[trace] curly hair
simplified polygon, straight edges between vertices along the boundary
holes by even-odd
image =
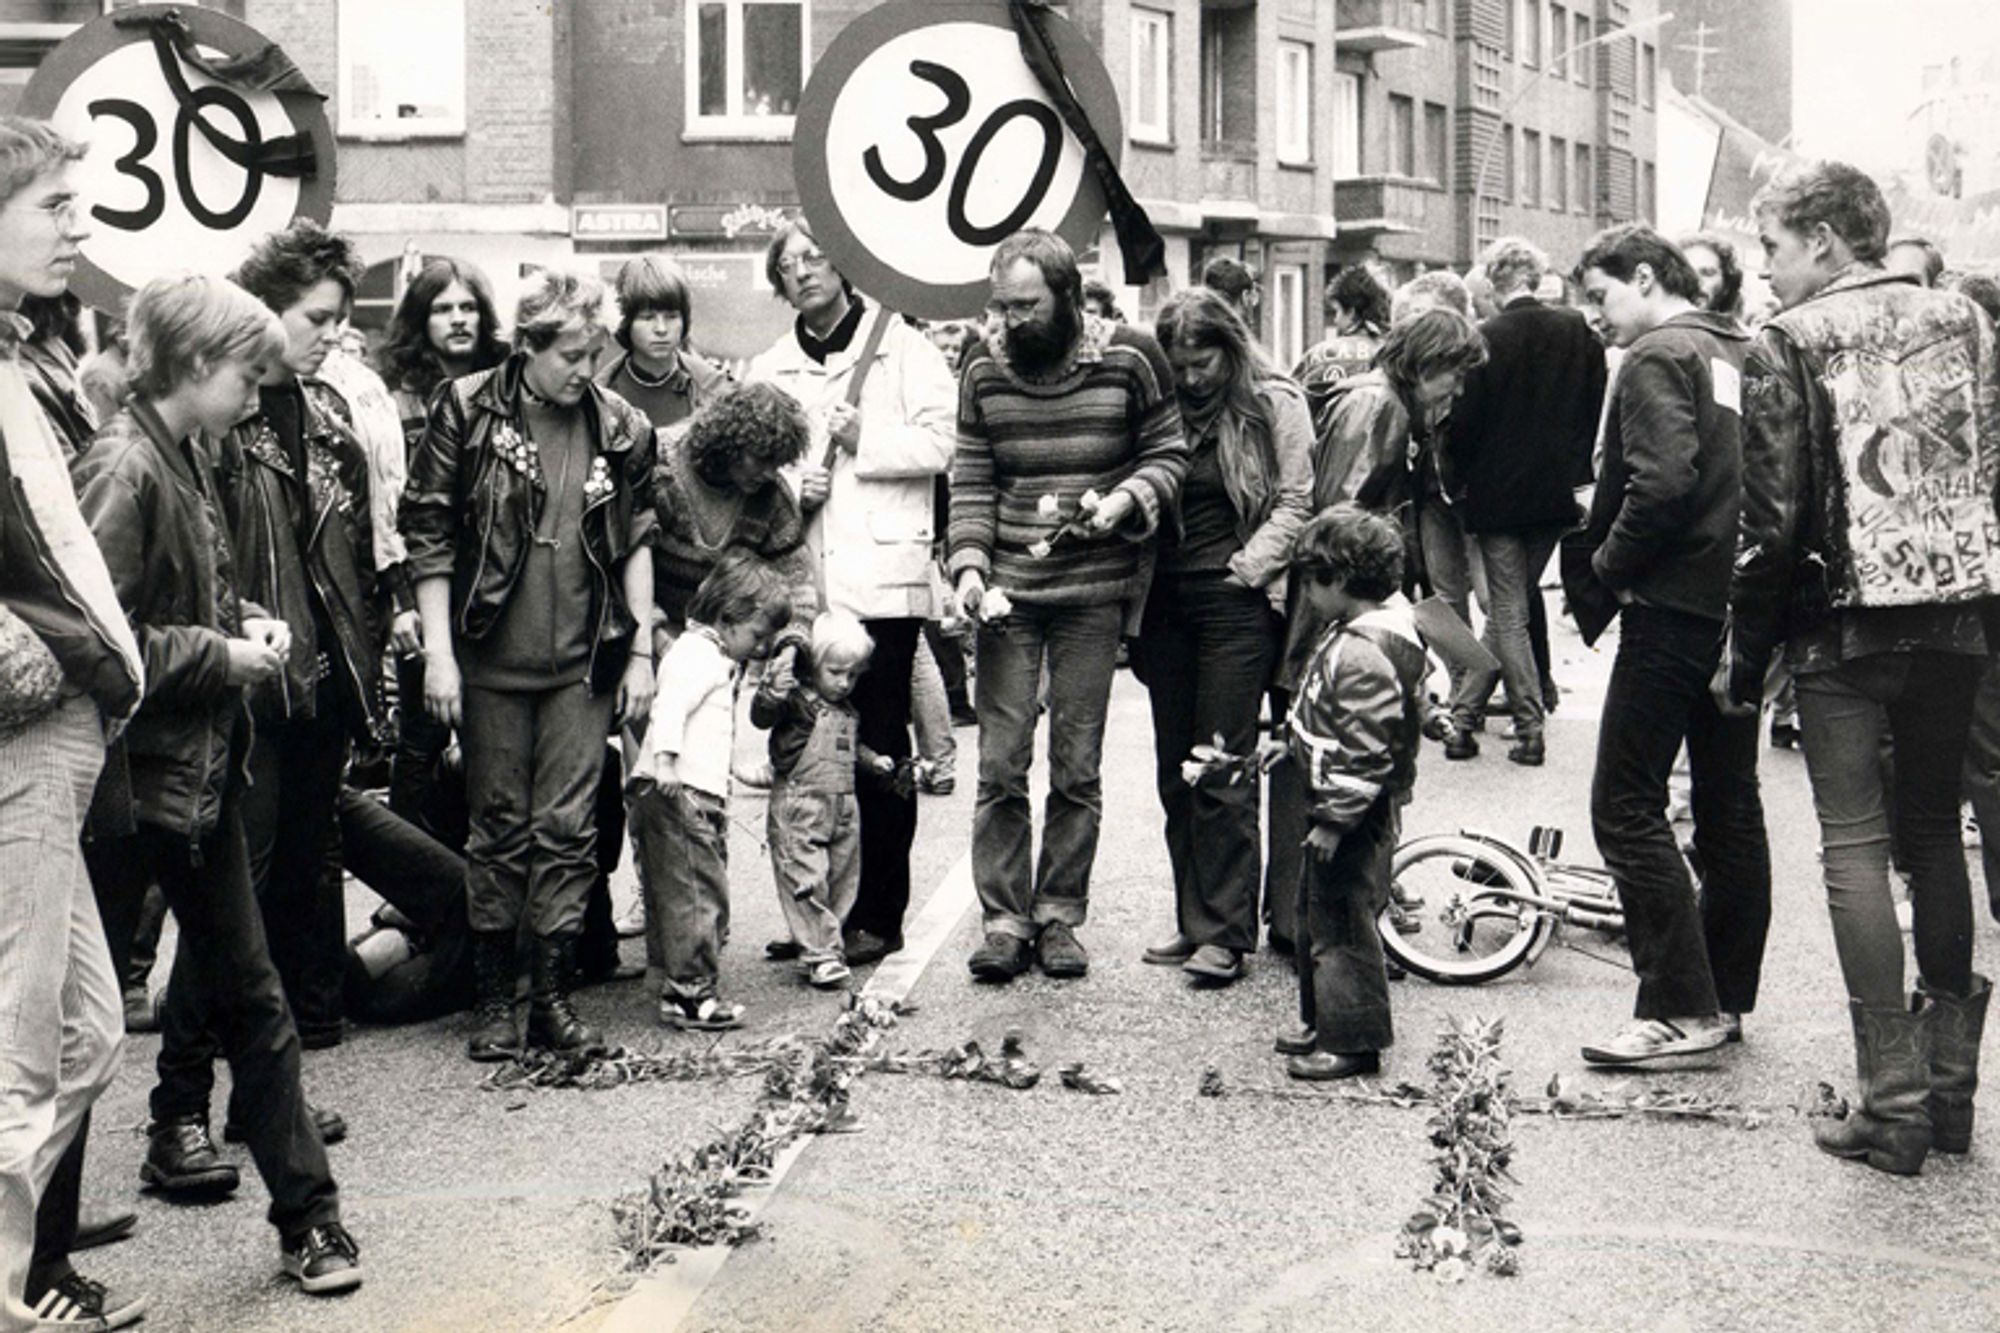
[[[470,262],[449,257],[427,258],[400,298],[392,316],[385,341],[377,357],[377,368],[388,385],[427,399],[446,374],[429,336],[428,327],[433,302],[453,284],[463,285],[473,297],[480,313],[471,370],[480,371],[499,364],[508,354],[507,344],[499,337],[500,322],[492,290],[483,272]]]
[[[1735,314],[1740,310],[1744,272],[1734,244],[1717,233],[1698,232],[1681,238],[1677,243],[1683,254],[1698,248],[1707,250],[1715,256],[1720,277],[1720,286],[1706,308],[1714,313]]]
[[[331,279],[339,285],[350,303],[359,286],[365,267],[353,243],[347,237],[331,232],[309,217],[300,217],[284,228],[260,239],[231,278],[281,316],[322,282]]]
[[[1383,601],[1401,587],[1405,545],[1400,530],[1391,519],[1344,501],[1317,514],[1299,534],[1293,551],[1292,568],[1302,574],[1340,583],[1350,596],[1367,601]]]
[[[1480,265],[1497,301],[1502,300],[1518,291],[1534,292],[1548,268],[1548,259],[1542,250],[1524,238],[1511,236],[1500,238],[1491,243],[1482,254]]]
[[[773,470],[794,462],[806,452],[811,436],[808,418],[796,398],[768,383],[753,382],[734,386],[703,406],[688,423],[685,438],[690,462],[701,479],[714,486],[728,486],[732,462],[740,458],[756,461]]]
[[[1760,219],[1768,214],[1784,228],[1803,237],[1822,222],[1849,247],[1855,260],[1879,263],[1886,252],[1891,222],[1890,212],[1880,187],[1863,171],[1842,162],[1820,161],[1798,164],[1780,171],[1752,198],[1750,214]]]
[[[1399,287],[1392,297],[1390,327],[1406,322],[1417,315],[1433,309],[1449,309],[1469,319],[1472,312],[1471,297],[1466,281],[1446,268],[1419,274]]]
[[[1358,264],[1351,264],[1342,268],[1328,281],[1324,294],[1326,313],[1331,314],[1336,305],[1356,316],[1364,328],[1377,334],[1386,330],[1391,322],[1391,298],[1386,289],[1366,267]]]

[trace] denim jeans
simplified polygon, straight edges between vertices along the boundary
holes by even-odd
[[[1155,738],[1157,788],[1165,816],[1165,836],[1174,879],[1177,929],[1198,945],[1213,945],[1243,953],[1257,949],[1261,783],[1254,777],[1238,782],[1188,786],[1180,771],[1194,744],[1210,744],[1218,734],[1231,754],[1251,754],[1256,748],[1258,711],[1279,645],[1268,598],[1262,590],[1230,584],[1219,572],[1155,577],[1143,618],[1134,663],[1149,691]]]
[[[1357,825],[1343,833],[1333,858],[1323,862],[1309,849],[1302,855],[1296,942],[1301,1024],[1315,1031],[1319,1051],[1343,1054],[1377,1053],[1392,1044],[1393,1035],[1387,977],[1377,919],[1389,896],[1397,820],[1391,797],[1379,797]]]
[[[1453,609],[1467,626],[1471,627],[1472,559],[1470,543],[1456,512],[1438,498],[1427,497],[1418,512],[1418,533],[1427,577],[1433,594]],[[1455,697],[1462,683],[1463,669],[1453,666],[1450,675],[1450,688]]]
[[[1498,669],[1466,672],[1452,694],[1453,723],[1469,728],[1479,720],[1497,684],[1504,678],[1518,736],[1539,737],[1545,729],[1541,682],[1530,631],[1530,598],[1540,598],[1539,578],[1564,530],[1552,527],[1515,532],[1479,533],[1471,538],[1478,557],[1473,566],[1473,584],[1487,617],[1481,641],[1499,662]]]
[[[917,831],[918,807],[916,792],[902,795],[884,783],[864,779],[855,791],[860,817],[860,890],[846,921],[849,931],[865,929],[892,943],[899,942],[911,894],[910,855]],[[851,699],[859,715],[858,741],[876,753],[898,760],[911,756],[911,681],[923,621],[907,617],[864,621],[876,644],[868,667],[857,683]]]
[[[245,1129],[251,1154],[272,1198],[268,1218],[285,1236],[339,1218],[338,1196],[318,1130],[307,1108],[301,1085],[301,1047],[276,969],[271,961],[262,914],[253,896],[241,821],[240,794],[231,783],[216,829],[195,843],[187,835],[144,823],[130,836],[93,844],[89,860],[97,892],[108,900],[133,903],[156,879],[181,930],[162,1016],[162,1040],[150,1110],[155,1119],[208,1115],[213,1084],[210,1033],[219,1044],[232,1074],[231,1114]]]
[[[944,676],[926,634],[917,644],[911,687],[911,718],[916,734],[917,752],[941,774],[951,774],[955,768],[957,746],[951,715],[951,709]]]
[[[22,1296],[35,1242],[37,1205],[91,1106],[113,1078],[122,1036],[122,1008],[116,971],[107,950],[79,840],[104,752],[102,720],[89,698],[65,699],[54,712],[0,739],[0,936],[0,1323],[9,1328],[34,1326]]]
[[[1722,624],[1704,617],[1635,603],[1624,607],[1617,651],[1602,711],[1592,789],[1592,821],[1598,849],[1618,888],[1626,916],[1628,943],[1639,982],[1634,1014],[1643,1020],[1750,1012],[1755,1003],[1770,915],[1770,860],[1756,771],[1759,719],[1721,715],[1708,688],[1720,655]],[[1667,814],[1669,777],[1684,740],[1688,755],[1697,851],[1706,870],[1699,902]]]
[[[597,801],[615,697],[613,693],[592,694],[585,682],[542,691],[495,690],[468,685],[464,688],[462,742],[465,757],[470,827],[467,847],[469,911],[473,930],[514,931],[525,918],[536,935],[544,938],[581,932],[588,897],[597,876]]]
[[[672,795],[655,789],[629,802],[628,820],[644,870],[642,881],[647,898],[647,926],[652,948],[663,962],[662,995],[667,998],[695,998],[715,994],[728,893],[728,818],[725,798],[683,786]]]
[[[843,958],[842,922],[852,908],[860,880],[857,800],[851,793],[799,790],[785,777],[778,777],[771,790],[767,814],[767,835],[781,911],[793,939],[802,947],[801,960],[809,965]]]
[[[1017,605],[1001,624],[981,626],[977,642],[979,778],[974,817],[972,862],[986,930],[1032,940],[1043,925],[1057,920],[1076,927],[1084,922],[1102,812],[1101,751],[1123,620],[1123,606],[1111,603],[1086,606]],[[1045,661],[1048,667],[1049,781],[1039,862],[1031,869],[1033,826],[1029,800],[1029,775],[1038,720],[1037,695]]]
[[[1295,954],[1300,880],[1304,841],[1310,831],[1310,796],[1301,770],[1289,759],[1276,765],[1264,778],[1268,795],[1263,917],[1268,924],[1273,947]],[[1273,687],[1269,692],[1271,717],[1281,724],[1289,711],[1290,692]]]
[[[1891,840],[1898,864],[1907,872],[1914,919],[1913,942],[1920,975],[1932,986],[1961,996],[1969,990],[1972,952],[1970,887],[1960,829],[1959,796],[1975,696],[1986,661],[1970,656],[1913,650],[1846,661],[1832,670],[1798,674],[1796,684],[1801,734],[1819,824],[1830,915],[1848,995],[1874,1007],[1905,1004],[1903,950],[1889,887]],[[1885,723],[1893,743],[1893,795],[1885,792],[1879,747]]]
[[[266,937],[302,1040],[339,1040],[343,1029],[342,979],[345,945],[344,888],[337,809],[349,744],[337,689],[324,680],[317,691],[315,716],[259,727],[249,756],[250,782],[240,801],[253,889],[263,912]]]

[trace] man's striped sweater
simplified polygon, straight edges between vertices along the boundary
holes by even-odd
[[[1169,364],[1157,341],[1144,330],[1088,318],[1071,362],[1047,380],[1024,378],[1007,365],[1002,351],[985,341],[969,348],[961,375],[957,446],[952,471],[948,542],[951,577],[971,568],[1022,605],[1081,606],[1124,600],[1142,592],[1144,543],[1175,504],[1189,457]],[[1107,497],[1115,488],[1131,492],[1137,504],[1122,531],[1096,537],[1064,536],[1039,558],[1029,550],[1076,515],[1079,499],[1090,490]],[[1052,517],[1044,496],[1054,496]]]

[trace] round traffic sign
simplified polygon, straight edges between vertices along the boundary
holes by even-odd
[[[209,61],[253,55],[269,43],[255,28],[207,8],[155,5],[124,9],[94,19],[58,45],[42,63],[23,94],[21,113],[46,119],[89,150],[72,174],[88,213],[89,235],[71,285],[80,298],[96,308],[118,315],[131,291],[161,273],[188,270],[219,274],[233,270],[255,241],[304,214],[324,223],[330,217],[334,191],[335,143],[319,98],[306,92],[270,92],[220,83],[155,43],[149,29],[133,20],[174,11],[185,24],[199,54]],[[283,176],[232,160],[212,143],[195,118],[238,146],[244,158],[275,139],[302,133],[311,139],[317,166],[310,177]],[[184,104],[173,88],[177,80],[188,93]]]
[[[894,0],[857,17],[830,44],[803,92],[794,133],[794,171],[803,211],[833,265],[858,287],[905,314],[938,319],[974,316],[987,300],[989,256],[1001,238],[1025,226],[1044,227],[1082,248],[1093,242],[1105,212],[1104,194],[1077,141],[1023,59],[1005,4],[995,0]],[[1077,98],[1115,164],[1122,147],[1122,123],[1114,85],[1097,54],[1069,21],[1047,13],[1046,28]]]

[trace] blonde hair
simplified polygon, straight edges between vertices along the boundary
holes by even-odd
[[[263,302],[230,280],[204,275],[190,274],[157,278],[147,283],[133,298],[127,311],[128,381],[131,390],[152,400],[166,397],[206,369],[231,358],[270,364],[281,359],[287,342],[279,318]]]
[[[85,146],[69,139],[45,121],[14,115],[0,116],[0,207],[45,173],[81,159],[85,154]]]
[[[606,287],[599,278],[555,269],[539,269],[518,302],[515,324],[515,340],[532,352],[544,351],[573,328],[597,329],[603,327]]]
[[[828,661],[833,659],[860,664],[866,663],[872,655],[874,644],[872,637],[860,620],[847,612],[831,610],[819,613],[813,620],[811,650],[814,668],[823,668]]]

